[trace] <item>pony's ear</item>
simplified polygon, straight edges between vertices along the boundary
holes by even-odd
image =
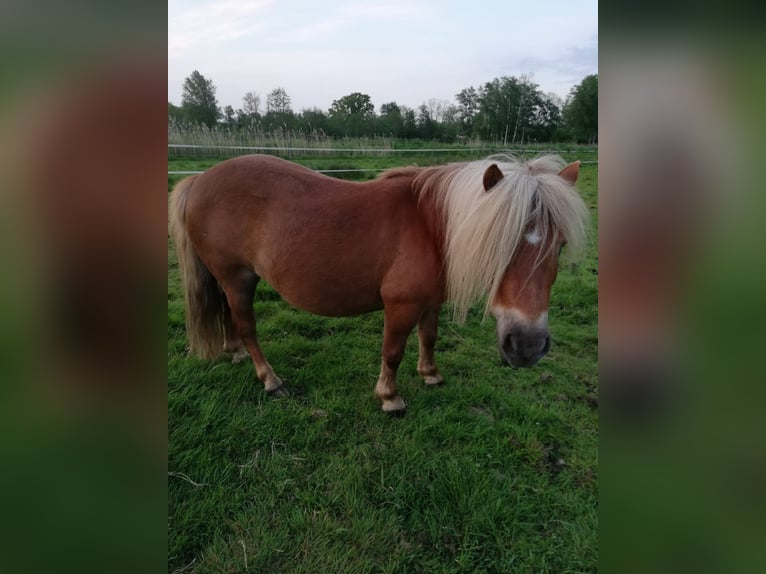
[[[492,163],[486,170],[483,176],[483,184],[485,191],[489,191],[503,178],[503,174],[497,164]]]
[[[561,170],[558,175],[565,181],[571,185],[574,186],[577,180],[579,173],[581,163],[578,159],[577,161],[571,163]]]

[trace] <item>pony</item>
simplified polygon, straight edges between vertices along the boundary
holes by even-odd
[[[532,367],[549,351],[548,304],[563,244],[576,253],[586,238],[587,210],[575,187],[581,162],[566,163],[558,156],[544,156],[525,162],[503,155],[476,161],[432,167],[407,167],[388,170],[370,182],[353,182],[336,179],[274,156],[248,155],[223,161],[201,174],[185,178],[174,187],[171,198],[171,228],[184,287],[186,329],[191,353],[207,359],[232,352],[235,362],[249,355],[266,392],[277,397],[290,394],[265,358],[257,337],[253,303],[257,283],[263,279],[294,307],[323,316],[353,316],[383,309],[384,319],[381,368],[374,391],[385,413],[402,414],[407,405],[397,391],[396,377],[408,337],[417,325],[419,344],[418,372],[428,386],[445,382],[433,359],[440,311],[444,302],[451,302],[455,319],[464,320],[471,304],[486,294],[485,318],[490,312],[496,320],[498,346],[503,363],[515,367]]]

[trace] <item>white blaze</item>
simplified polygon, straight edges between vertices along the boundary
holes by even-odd
[[[525,235],[525,239],[529,244],[534,245],[538,244],[542,238],[538,230],[536,229]]]

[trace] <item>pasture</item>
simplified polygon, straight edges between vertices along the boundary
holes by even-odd
[[[442,311],[436,354],[446,384],[427,388],[416,373],[417,337],[411,334],[397,383],[408,404],[407,415],[397,419],[382,414],[373,392],[380,365],[383,313],[330,320],[290,308],[265,282],[259,283],[255,303],[260,341],[271,365],[293,393],[288,399],[273,399],[265,395],[249,360],[235,366],[229,360],[203,361],[188,355],[180,281],[173,245],[168,242],[168,572],[593,572],[597,566],[598,399],[597,394],[597,165],[583,165],[577,186],[591,211],[591,237],[584,258],[575,265],[563,265],[552,291],[549,319],[553,342],[550,353],[530,370],[502,367],[491,317],[482,322],[482,302],[473,307],[464,325],[451,323],[448,305]],[[473,159],[449,156],[309,157],[292,159],[315,169],[361,169]],[[221,159],[198,157],[169,158],[169,170],[203,170]],[[596,158],[563,154],[566,160]],[[360,178],[372,177],[374,172],[348,174]],[[170,177],[169,188],[180,178]]]

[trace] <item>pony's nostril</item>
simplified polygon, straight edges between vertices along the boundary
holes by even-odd
[[[512,339],[512,335],[510,333],[506,334],[503,340],[502,346],[503,350],[507,352],[511,352],[513,349]]]
[[[547,336],[544,341],[540,353],[544,355],[545,354],[550,350],[551,340],[550,336]]]

